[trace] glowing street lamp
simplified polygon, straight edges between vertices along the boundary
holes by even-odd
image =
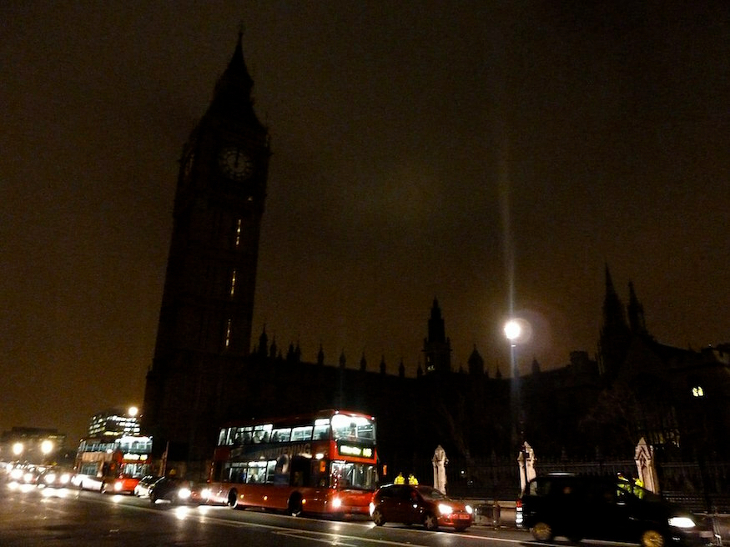
[[[46,456],[49,455],[53,450],[54,447],[53,442],[47,439],[48,440],[44,440],[41,444],[41,451],[45,457]]]
[[[134,406],[130,406],[128,410],[128,415],[133,418],[137,416],[139,411],[138,407]]]
[[[24,445],[20,442],[15,442],[17,443],[14,443],[12,448],[13,454],[17,457],[18,457],[23,453],[24,449]]]
[[[511,319],[505,323],[503,331],[506,337],[510,342],[511,346],[514,347],[519,339],[522,333],[522,327],[519,321],[514,319]]]

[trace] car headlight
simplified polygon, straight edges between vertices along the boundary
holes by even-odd
[[[51,473],[49,473],[44,476],[44,482],[49,485],[55,482],[56,478],[55,474]]]
[[[207,499],[209,499],[210,498],[212,494],[212,490],[209,488],[206,488],[202,489],[200,494],[202,498]]]
[[[115,482],[113,487],[114,491],[118,492],[122,490],[123,486],[122,482],[118,481],[116,482]]]
[[[191,496],[192,492],[190,488],[184,487],[183,487],[179,489],[178,494],[178,498],[183,499],[187,499]]]
[[[33,473],[28,472],[23,475],[23,480],[27,483],[32,483],[33,481],[34,476]]]
[[[473,508],[469,505],[467,504],[465,507],[466,512],[471,515],[473,514]]]
[[[334,509],[338,509],[341,507],[342,503],[341,499],[339,497],[335,497],[332,502],[332,506]]]
[[[695,525],[694,521],[689,517],[683,516],[677,516],[669,518],[668,522],[669,526],[680,528],[693,528]]]
[[[453,512],[453,508],[449,505],[445,504],[439,504],[438,507],[439,512],[443,515],[449,515]]]
[[[65,473],[60,476],[59,482],[64,485],[69,483],[71,479],[71,475],[69,473]]]

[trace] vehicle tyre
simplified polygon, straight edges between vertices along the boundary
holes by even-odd
[[[376,526],[383,526],[386,522],[386,521],[383,514],[380,509],[375,509],[372,514],[372,519]]]
[[[155,505],[157,498],[156,494],[153,492],[152,491],[149,495],[149,498],[152,505]]]
[[[663,547],[665,543],[664,537],[658,530],[650,529],[643,532],[640,539],[640,544],[644,547]]]
[[[424,517],[423,521],[423,525],[426,530],[438,530],[438,522],[436,516],[432,513],[428,512]]]
[[[303,510],[302,505],[302,499],[299,494],[295,493],[290,498],[288,502],[288,513],[292,516],[301,516]]]
[[[227,504],[230,508],[235,509],[238,505],[238,494],[237,490],[233,489],[229,491]]]
[[[539,541],[550,541],[554,538],[554,533],[552,527],[548,523],[544,522],[537,522],[530,530],[530,531],[534,538]]]

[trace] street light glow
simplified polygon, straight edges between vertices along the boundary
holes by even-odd
[[[522,332],[522,328],[520,324],[517,320],[509,320],[504,327],[504,333],[506,337],[510,342],[514,343],[520,336]]]
[[[20,456],[25,448],[21,442],[17,442],[13,444],[12,450],[14,455],[16,456]]]
[[[53,442],[49,440],[44,440],[41,444],[41,450],[44,455],[47,455],[51,453],[53,449]]]
[[[128,415],[133,418],[137,416],[138,412],[138,408],[135,406],[131,406],[128,410]]]

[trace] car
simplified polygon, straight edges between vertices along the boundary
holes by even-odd
[[[153,505],[160,501],[166,501],[175,504],[186,504],[191,502],[191,498],[193,491],[193,482],[176,477],[163,477],[149,487],[149,499]]]
[[[40,475],[43,473],[44,469],[33,465],[18,465],[13,468],[10,473],[10,480],[20,484],[30,484],[34,485],[38,484]]]
[[[157,475],[147,475],[142,477],[134,489],[134,495],[138,497],[149,497],[149,490],[151,486],[162,478],[161,476]]]
[[[120,475],[116,477],[105,478],[102,483],[100,489],[100,493],[109,493],[120,494],[124,493],[129,494],[133,494],[135,488],[139,482],[140,478],[127,475]]]
[[[441,527],[451,527],[458,531],[466,530],[473,522],[473,510],[471,506],[449,498],[440,491],[432,487],[424,485],[396,484],[391,484],[380,487],[374,494],[370,506],[370,514],[373,521],[377,526],[381,526],[388,522],[400,523],[408,525],[415,524],[422,524],[426,530],[435,530]]]
[[[72,469],[60,466],[53,466],[45,469],[40,475],[37,484],[51,488],[63,488],[71,485],[71,480],[74,474]]]
[[[526,486],[524,494],[518,499],[516,506],[516,523],[520,528],[528,529],[536,540],[543,542],[551,541],[555,536],[567,537],[570,541],[577,542],[583,539],[604,540],[618,542],[638,543],[645,547],[665,547],[671,545],[698,546],[713,545],[716,539],[711,528],[702,519],[683,508],[666,502],[658,495],[619,477],[603,476],[587,476],[567,474],[550,474],[532,479]]]

